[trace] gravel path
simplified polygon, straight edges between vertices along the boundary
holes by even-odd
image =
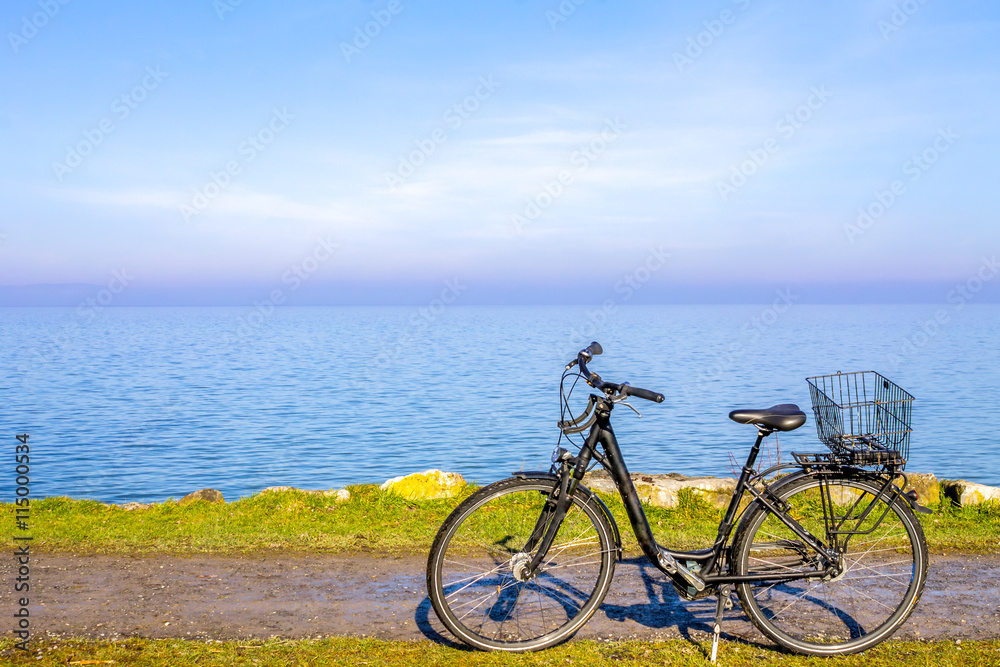
[[[422,557],[378,558],[365,555],[286,555],[279,552],[260,557],[166,556],[129,557],[57,554],[34,555],[31,565],[31,616],[33,631],[96,638],[123,636],[231,639],[333,635],[375,636],[388,639],[452,641],[431,610],[425,591],[425,561]],[[1000,639],[1000,555],[933,555],[926,589],[916,611],[895,637],[930,639]],[[630,559],[618,564],[612,588],[602,607],[577,637],[660,639],[703,635],[709,631],[715,598],[682,603],[667,580],[642,559]],[[764,637],[751,626],[737,606],[725,616],[724,635],[763,643]],[[0,609],[14,611],[13,584],[0,590]],[[13,582],[13,557],[0,561],[0,572],[6,581]]]

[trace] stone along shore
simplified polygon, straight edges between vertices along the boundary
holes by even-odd
[[[661,508],[673,508],[678,506],[681,492],[686,491],[718,508],[725,508],[736,486],[736,479],[705,476],[691,477],[676,473],[656,474],[630,473],[642,503]],[[980,484],[963,480],[940,480],[932,473],[906,473],[907,484],[903,491],[915,490],[921,505],[936,505],[947,500],[958,506],[975,505],[990,501],[1000,502],[1000,488]],[[394,478],[381,483],[380,488],[397,494],[409,500],[422,500],[455,497],[467,486],[461,474],[432,469]],[[350,489],[316,490],[296,489],[285,485],[262,489],[262,494],[286,491],[297,491],[329,497],[334,503],[347,502],[350,498]],[[618,494],[614,482],[605,471],[600,470],[587,474],[583,484],[592,490],[612,495]],[[199,500],[210,502],[225,502],[222,493],[208,487],[191,493],[176,501],[183,505]],[[148,508],[154,504],[130,502],[122,505],[122,509],[131,510]]]

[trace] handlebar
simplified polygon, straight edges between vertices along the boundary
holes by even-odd
[[[595,341],[579,352],[576,359],[565,366],[568,371],[574,365],[579,365],[581,374],[589,385],[599,390],[620,394],[624,396],[633,396],[661,404],[664,400],[663,394],[649,390],[632,386],[627,383],[613,383],[602,380],[600,376],[590,371],[586,364],[596,355],[603,354],[603,349],[599,343]]]
[[[660,393],[645,389],[631,386],[627,384],[623,384],[621,389],[622,393],[658,403],[662,403],[664,400],[664,396]]]

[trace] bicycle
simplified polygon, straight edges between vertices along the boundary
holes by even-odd
[[[603,379],[586,366],[604,350],[595,341],[565,367],[560,388],[562,418],[566,417],[573,388],[581,377],[594,390],[580,416],[557,423],[565,436],[590,430],[577,455],[557,444],[549,472],[514,472],[512,477],[481,488],[459,504],[440,527],[428,556],[427,585],[432,608],[448,630],[464,643],[482,650],[527,651],[544,649],[570,638],[597,610],[611,585],[616,560],[623,558],[619,529],[607,505],[581,483],[591,466],[602,465],[615,482],[637,541],[646,558],[669,578],[680,595],[690,600],[717,595],[711,658],[715,662],[724,609],[732,608],[733,590],[752,623],[777,644],[795,652],[824,656],[862,652],[887,638],[907,619],[922,594],[929,558],[923,532],[913,512],[930,512],[918,504],[915,492],[903,493],[905,458],[908,454],[910,395],[878,374],[850,374],[809,378],[818,433],[830,452],[792,455],[795,461],[755,470],[763,440],[774,432],[798,429],[807,417],[795,404],[731,411],[730,419],[757,427],[757,435],[711,547],[690,551],[671,550],[656,543],[609,420],[613,409],[631,397],[662,403],[663,394]],[[566,379],[576,376],[567,393]]]

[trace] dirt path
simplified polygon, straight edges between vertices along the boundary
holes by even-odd
[[[265,557],[157,556],[144,557],[84,556],[43,554],[33,558],[31,574],[31,618],[34,631],[98,638],[121,636],[211,638],[218,639],[347,635],[366,635],[390,639],[451,641],[432,611],[424,591],[424,558],[376,558],[368,556],[292,555],[273,553]],[[1000,555],[933,556],[926,589],[915,613],[895,637],[934,639],[980,639],[1000,637]],[[714,598],[682,604],[665,578],[643,560],[629,559],[617,566],[613,587],[602,607],[578,637],[658,639],[707,634],[714,611]],[[726,615],[724,635],[764,641],[737,607]],[[13,610],[13,584],[0,590],[0,610]],[[13,558],[3,558],[0,568],[4,581],[13,582]]]

